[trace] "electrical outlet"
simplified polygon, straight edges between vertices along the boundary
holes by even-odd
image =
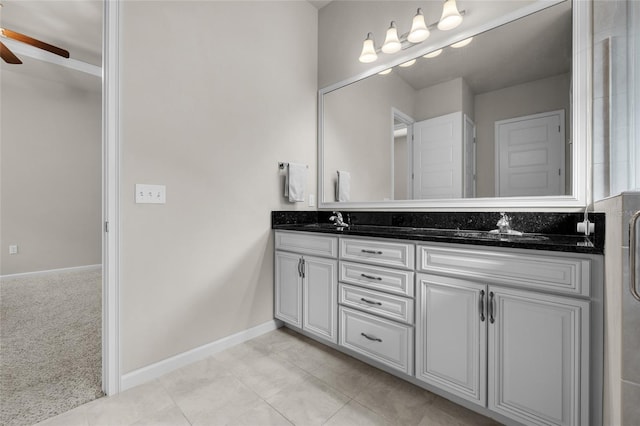
[[[12,255],[18,254],[18,245],[9,245],[9,254]]]
[[[142,203],[165,204],[166,202],[166,185],[135,184],[135,203]]]
[[[314,194],[309,194],[308,202],[308,206],[310,207],[314,207],[315,205],[315,198]]]

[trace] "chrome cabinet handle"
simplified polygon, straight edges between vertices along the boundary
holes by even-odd
[[[302,263],[302,258],[299,258],[298,265],[297,264],[298,273],[299,277],[302,277],[302,271],[301,267]]]
[[[360,334],[369,340],[373,341],[382,342],[382,340],[378,338],[368,336],[368,335],[363,332]]]
[[[361,277],[362,277],[375,280],[381,281],[382,279],[381,277],[377,277],[369,275],[362,273],[361,272]]]
[[[486,318],[485,319],[484,308],[484,303],[485,291],[483,290],[481,290],[480,295],[480,318],[481,322],[484,322]]]
[[[303,258],[300,260],[302,261],[301,264],[302,278],[305,278],[305,259]]]
[[[381,251],[377,251],[371,250],[361,249],[361,252],[371,254],[376,254],[380,255],[384,253]]]
[[[494,294],[495,293],[491,292],[489,294],[489,301],[488,305],[489,313],[489,320],[492,325],[495,321],[494,314]]]
[[[382,306],[382,303],[378,302],[371,301],[364,298],[359,299],[364,302],[369,304]]]
[[[640,293],[638,292],[636,280],[636,266],[637,235],[636,229],[637,222],[640,217],[640,211],[637,211],[630,219],[629,257],[629,282],[630,290],[633,296],[636,300],[640,301]]]

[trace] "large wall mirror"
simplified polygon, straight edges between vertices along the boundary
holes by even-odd
[[[492,28],[467,29],[460,37],[474,36],[468,45],[456,49],[450,45],[414,46],[416,63],[409,67],[396,66],[401,62],[377,66],[368,73],[319,91],[319,194],[322,208],[483,208],[487,207],[580,208],[588,203],[587,162],[590,157],[590,11],[587,2],[543,1],[495,22]],[[380,72],[392,67],[389,73]]]

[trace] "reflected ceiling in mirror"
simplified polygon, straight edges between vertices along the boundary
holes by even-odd
[[[431,200],[562,197],[576,204],[576,173],[584,170],[575,167],[575,144],[571,144],[573,110],[571,83],[573,76],[572,3],[564,1],[474,36],[469,44],[460,48],[444,47],[439,55],[428,59],[422,51],[413,67],[394,67],[391,73],[383,75],[376,74],[321,91],[319,180],[322,200],[326,207],[370,205],[374,203],[392,206],[398,202],[422,200],[427,207]],[[335,203],[338,172],[349,177],[350,192],[347,203]],[[408,124],[407,137],[397,137],[398,122]]]

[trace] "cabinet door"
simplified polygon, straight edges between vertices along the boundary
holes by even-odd
[[[275,256],[275,317],[285,322],[298,327],[302,327],[302,287],[301,266],[301,256],[296,254],[276,251]]]
[[[486,318],[485,312],[486,286],[464,280],[425,274],[418,274],[417,287],[416,356],[416,378],[483,406],[486,404]]]
[[[588,338],[589,316],[589,302],[557,296],[553,296],[489,286],[489,349],[488,353],[489,383],[488,407],[492,410],[525,424],[534,425],[590,425],[588,411],[589,383],[589,343]]]
[[[303,284],[303,329],[319,337],[337,343],[337,260],[327,259],[303,256],[303,269],[304,273]]]

